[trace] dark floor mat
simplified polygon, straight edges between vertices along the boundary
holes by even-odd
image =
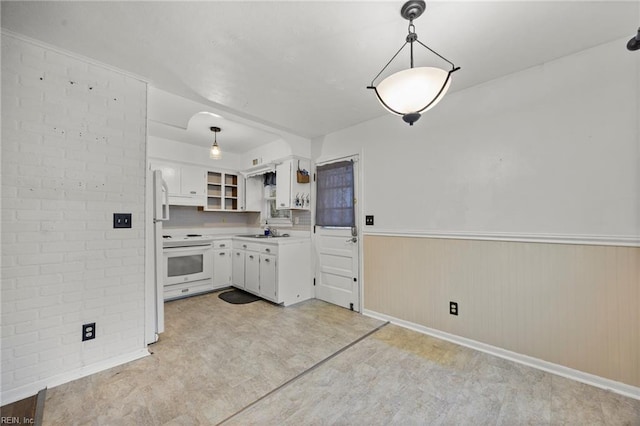
[[[234,289],[234,290],[224,292],[219,294],[219,298],[229,303],[234,304],[245,304],[253,302],[261,299],[256,296],[241,290]]]

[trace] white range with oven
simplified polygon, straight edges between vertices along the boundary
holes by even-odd
[[[214,260],[213,253],[213,238],[197,234],[188,234],[184,236],[163,236],[164,296],[165,301],[189,296],[214,290],[213,275],[213,264]]]

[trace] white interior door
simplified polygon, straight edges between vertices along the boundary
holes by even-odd
[[[359,217],[357,201],[358,197],[359,177],[357,157],[350,157],[345,160],[353,161],[353,187],[355,227],[315,226],[315,233],[316,271],[315,294],[316,298],[350,309],[357,311],[361,310],[360,297],[360,245],[358,231]]]

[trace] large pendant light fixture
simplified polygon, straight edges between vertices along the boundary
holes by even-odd
[[[410,0],[401,7],[401,16],[409,21],[408,33],[404,44],[378,74],[367,88],[374,90],[380,103],[391,113],[401,116],[405,122],[411,125],[420,118],[421,114],[436,105],[444,96],[450,86],[452,73],[460,69],[451,62],[418,40],[413,23],[425,10],[425,1]],[[452,66],[448,71],[433,67],[414,67],[413,49],[416,42]],[[385,78],[376,86],[375,81],[407,45],[408,43],[410,47],[410,68],[395,73]]]
[[[210,158],[216,160],[222,159],[221,158],[221,151],[218,145],[217,140],[217,133],[221,131],[222,130],[218,127],[210,127],[210,131],[214,132],[214,142],[210,150]]]
[[[630,51],[635,51],[640,49],[640,27],[637,32],[636,36],[630,39],[627,44],[627,49]]]

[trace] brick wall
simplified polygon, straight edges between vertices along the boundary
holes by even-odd
[[[96,366],[104,366],[140,355],[144,350],[144,229],[146,106],[146,84],[118,72],[3,34],[2,45],[2,326],[2,397],[4,403],[78,376]],[[132,212],[132,229],[112,229],[113,212]],[[90,322],[97,322],[95,340],[81,342],[81,325]]]

